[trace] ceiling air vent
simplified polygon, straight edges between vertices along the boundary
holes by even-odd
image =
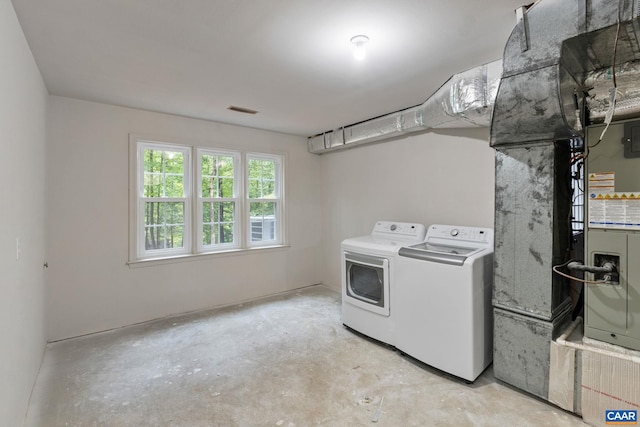
[[[233,111],[248,114],[256,114],[259,112],[258,111],[246,108],[235,106],[230,106],[226,109]]]

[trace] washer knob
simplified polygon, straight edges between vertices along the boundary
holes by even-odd
[[[397,225],[396,224],[392,224],[390,227],[391,231],[395,231],[397,229]]]
[[[457,229],[452,229],[450,232],[451,236],[455,236],[454,237],[458,235],[459,234],[459,230]]]

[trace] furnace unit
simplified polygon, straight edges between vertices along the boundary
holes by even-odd
[[[611,271],[586,274],[589,283],[585,284],[585,336],[640,351],[640,120],[613,123],[601,137],[605,125],[592,126],[587,129],[586,141],[589,148],[586,163],[586,175],[585,256],[584,263],[598,267],[608,267]]]

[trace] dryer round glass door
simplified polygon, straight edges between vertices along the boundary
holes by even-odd
[[[345,256],[345,261],[346,287],[345,288],[347,301],[362,308],[381,314],[388,315],[389,311],[388,306],[389,290],[388,279],[389,275],[388,270],[388,260],[385,258],[374,257],[361,254],[355,254],[347,253]]]

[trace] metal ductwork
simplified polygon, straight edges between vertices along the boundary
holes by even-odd
[[[503,72],[492,116],[490,143],[496,150],[494,286],[494,373],[497,379],[545,399],[549,394],[550,344],[570,319],[571,305],[568,286],[561,277],[553,274],[552,267],[565,260],[571,236],[568,221],[571,205],[568,172],[571,154],[567,140],[583,136],[583,126],[603,120],[611,104],[613,51],[616,51],[615,67],[620,95],[615,117],[640,113],[640,91],[638,87],[640,52],[640,26],[637,0],[539,0],[530,7],[519,9],[517,24],[506,44],[503,59]]]
[[[529,10],[522,9],[517,24],[506,45],[503,60],[503,74],[495,104],[491,128],[491,146],[569,139],[582,135],[583,121],[603,121],[609,106],[609,92],[612,86],[611,66],[613,61],[614,42],[618,37],[616,65],[621,66],[616,73],[621,78],[618,86],[621,104],[616,117],[628,116],[632,111],[640,111],[640,91],[637,87],[638,65],[628,64],[640,60],[640,26],[638,22],[638,3],[631,0],[620,0],[620,13],[621,25],[618,33],[618,1],[602,0],[546,0],[536,2]],[[591,114],[581,118],[583,97]]]
[[[640,61],[622,64],[616,71],[617,79],[617,93],[615,104],[614,119],[621,119],[640,116],[640,83]],[[587,104],[589,113],[589,118],[592,123],[599,123],[604,121],[607,113],[610,109],[611,103],[610,97],[612,85],[612,77],[611,68],[607,68],[594,71],[588,73],[584,83],[588,90]]]
[[[319,134],[308,139],[308,148],[311,153],[319,154],[335,150],[349,148],[362,144],[375,142],[411,133],[440,128],[488,127],[490,123],[494,104],[502,72],[502,61],[498,60],[454,75],[437,91],[422,104],[376,118]]]

